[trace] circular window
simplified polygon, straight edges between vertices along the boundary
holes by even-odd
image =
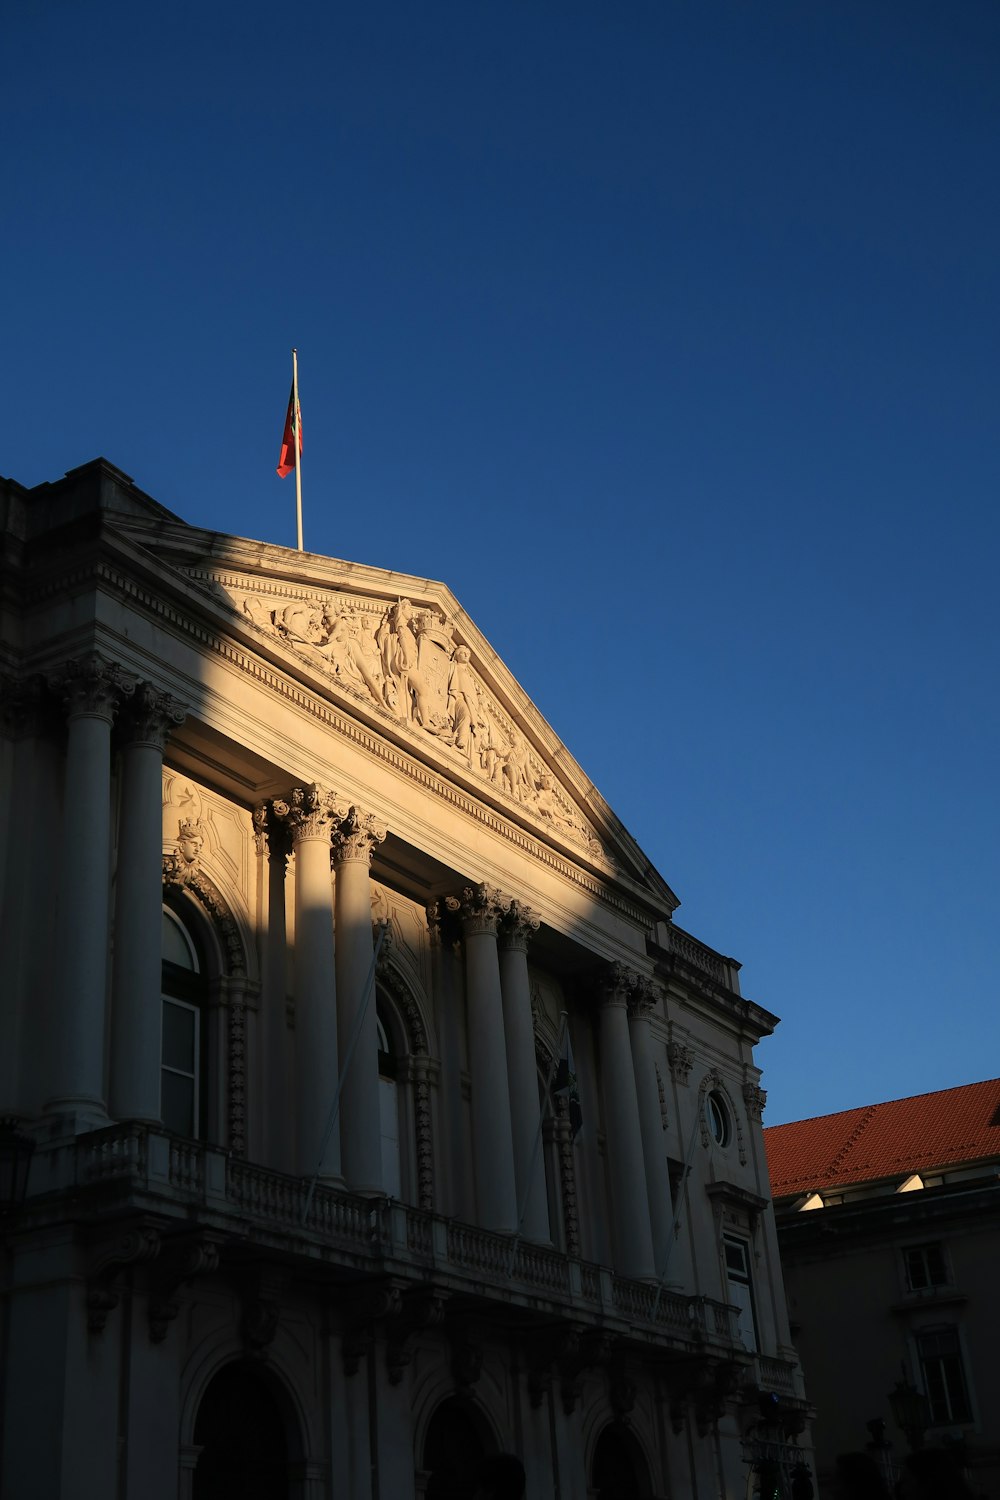
[[[729,1144],[731,1137],[731,1123],[729,1111],[726,1103],[721,1094],[715,1090],[708,1094],[706,1101],[706,1110],[709,1127],[713,1138],[719,1147],[724,1147]]]

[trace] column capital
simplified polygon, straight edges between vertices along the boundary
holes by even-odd
[[[508,909],[499,920],[498,935],[501,948],[526,952],[529,941],[539,927],[540,923],[539,917],[523,902],[513,898]]]
[[[96,651],[84,657],[71,659],[49,677],[49,685],[60,698],[68,719],[88,717],[101,719],[112,725],[123,702],[133,695],[137,680],[117,663],[109,662]]]
[[[270,806],[274,817],[288,828],[294,846],[308,840],[330,840],[333,825],[342,814],[342,808],[338,807],[335,792],[313,783],[305,786],[294,787],[283,796],[272,799]]]
[[[651,979],[639,976],[634,987],[629,996],[628,1003],[629,1016],[648,1021],[660,997],[659,989]]]
[[[152,683],[144,681],[137,684],[120,725],[126,744],[150,746],[162,752],[172,730],[184,722],[188,711],[187,706],[167,693],[156,689]]]
[[[469,936],[485,933],[496,935],[499,920],[510,910],[511,902],[497,888],[484,882],[464,887],[461,897],[445,897],[446,909],[458,914],[462,920],[464,935]]]
[[[633,969],[619,960],[606,964],[597,977],[597,987],[600,1003],[604,1006],[612,1006],[627,1007],[630,997],[639,982],[639,974]]]
[[[291,830],[288,824],[275,814],[272,803],[266,800],[257,804],[253,809],[252,818],[257,853],[262,855],[267,853],[272,863],[280,863],[283,871],[286,867],[292,848]]]
[[[332,862],[335,866],[350,862],[359,862],[369,865],[375,848],[387,837],[387,827],[378,821],[374,814],[362,812],[353,804],[332,832]]]

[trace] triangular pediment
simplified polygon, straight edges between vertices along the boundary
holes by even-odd
[[[126,522],[122,528],[203,596],[207,608],[225,613],[231,629],[262,655],[296,673],[328,699],[535,835],[606,875],[642,888],[656,905],[673,911],[677,900],[444,583],[212,533],[162,521],[152,529]]]

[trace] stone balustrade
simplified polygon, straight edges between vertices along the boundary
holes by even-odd
[[[79,1136],[73,1144],[73,1179],[78,1187],[117,1187],[130,1207],[186,1219],[193,1204],[214,1214],[217,1227],[224,1231],[226,1218],[239,1223],[241,1235],[287,1236],[290,1251],[313,1259],[328,1259],[330,1249],[342,1249],[356,1265],[363,1255],[380,1275],[397,1268],[423,1269],[458,1289],[512,1300],[543,1299],[555,1312],[579,1310],[628,1325],[634,1334],[741,1351],[737,1308],[707,1298],[686,1296],[614,1274],[603,1267],[572,1260],[559,1252],[384,1199],[358,1196],[319,1182],[310,1195],[308,1180],[235,1159],[204,1144],[174,1138],[144,1124],[131,1122]],[[792,1374],[781,1361],[758,1358],[768,1389],[791,1389]]]

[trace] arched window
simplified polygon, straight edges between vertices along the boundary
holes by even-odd
[[[470,1500],[477,1488],[477,1478],[486,1454],[494,1450],[495,1444],[480,1414],[467,1402],[456,1396],[445,1400],[437,1409],[428,1426],[424,1449],[424,1468],[429,1474],[425,1500]]]
[[[601,1500],[640,1500],[651,1493],[647,1468],[637,1444],[626,1429],[613,1425],[605,1428],[598,1440],[593,1457],[593,1493]]]
[[[194,1433],[195,1444],[201,1449],[193,1477],[192,1500],[286,1500],[290,1493],[288,1436],[283,1413],[264,1372],[245,1361],[224,1367],[209,1383],[199,1407]]]
[[[175,912],[165,906],[163,910],[162,937],[162,1002],[160,1080],[160,1117],[166,1129],[189,1138],[197,1138],[204,1133],[204,1008],[207,995],[207,981],[204,962],[194,938]]]

